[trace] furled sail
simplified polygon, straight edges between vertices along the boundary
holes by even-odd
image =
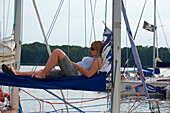
[[[15,42],[10,38],[12,37],[5,37],[7,38],[3,38],[0,44],[0,65],[5,64],[10,65],[14,63],[15,62],[14,57],[15,53],[14,48],[15,50]]]

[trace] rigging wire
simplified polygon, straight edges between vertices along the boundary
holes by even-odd
[[[96,98],[86,98],[86,100],[83,100],[79,98],[74,98],[70,100],[81,100],[79,101],[75,101],[69,102],[69,104],[73,104],[82,103],[80,104],[85,103],[95,101],[103,99],[105,99],[111,97],[111,96],[110,94],[109,97],[108,96],[107,94],[106,96],[104,96]],[[40,99],[39,98],[34,96],[23,89],[21,87],[20,90],[29,95],[35,99],[38,100],[40,106],[40,110],[41,110],[41,106],[40,101],[51,105],[55,111],[56,111],[56,110],[53,104],[59,104],[57,105],[62,104],[66,104],[62,102],[58,103],[60,102],[55,103],[47,101],[46,100],[46,99]],[[121,93],[126,92],[135,88],[142,85],[143,84],[138,84],[140,85],[137,85],[131,88],[120,92]],[[78,107],[81,108],[85,108],[83,107]],[[47,99],[48,100],[49,100],[51,99]],[[30,98],[29,100],[31,100]]]
[[[128,51],[128,48],[125,51],[127,53],[125,55],[126,55],[126,58],[127,59],[126,61],[125,64],[127,64],[126,67],[128,71],[128,61],[129,61],[128,54],[129,51]],[[126,31],[126,47],[128,47],[128,32]],[[125,3],[124,3],[125,5],[124,6],[125,6],[125,9],[127,9],[126,0],[125,0]],[[124,70],[123,70],[122,75],[125,74],[123,73],[125,71],[125,67]],[[130,92],[128,92],[128,98],[130,93]],[[127,85],[130,85],[130,83],[127,83]],[[125,72],[125,73],[127,73]],[[121,70],[122,71],[122,70]],[[129,104],[129,103],[128,104]]]
[[[5,35],[3,36],[7,36],[7,29],[9,17],[9,12],[10,4],[10,0],[9,0],[8,5],[7,17],[6,26]]]
[[[92,38],[93,26],[91,25],[90,38],[89,42],[89,46],[90,46]],[[95,0],[95,2],[93,12],[93,16],[95,16],[96,8],[97,0]],[[88,56],[90,54],[88,50]]]
[[[1,41],[1,20],[0,22],[0,43]]]
[[[107,20],[107,0],[106,0],[105,5],[105,26],[106,28]]]
[[[7,19],[6,18],[6,14],[5,16],[6,10],[4,9],[6,9],[5,5],[6,6],[5,0],[3,0],[2,3],[3,7],[2,5],[2,9],[3,15],[2,13],[3,21],[3,25],[2,23],[3,27],[2,30],[3,28],[3,34],[2,39],[4,39],[6,37],[7,33],[8,22],[9,16],[9,10],[10,0],[8,2],[8,6],[7,15]],[[7,87],[8,91],[8,94],[10,94],[10,99],[9,103],[11,103],[11,102],[12,98],[11,100],[12,94],[11,92],[12,88],[11,87]],[[4,57],[5,52],[4,48],[7,48],[5,47],[4,46],[5,45],[1,45],[3,46],[3,51],[2,50],[3,55],[2,59],[4,60],[5,56]],[[2,40],[1,39],[1,23],[0,21],[0,42],[3,43],[1,41],[4,41]],[[5,24],[5,20],[8,20],[6,22],[6,27]],[[0,87],[2,87],[1,85]]]
[[[113,73],[112,75],[111,79],[112,77],[113,79],[112,80],[111,83],[113,84],[112,87],[113,85],[112,89],[113,87],[112,91],[111,100],[114,100],[114,90],[115,86],[116,76],[115,76],[114,77],[114,78],[113,77]],[[116,75],[117,71],[117,59],[115,62],[115,70],[114,74],[115,75]],[[110,112],[113,108],[113,102],[111,103],[111,107]]]
[[[145,0],[145,2],[141,13],[139,21],[137,26],[133,40],[135,40],[137,33],[140,23],[140,22],[142,18],[143,14],[146,4],[147,0]],[[128,53],[128,56],[124,66],[123,73],[124,73],[126,67],[127,67],[129,60],[129,59],[131,52],[131,48]]]
[[[159,55],[158,46],[158,34],[156,29],[155,31],[155,33],[156,37],[155,35],[156,43],[156,48],[157,46],[156,50],[157,52],[156,53],[156,57],[154,58],[158,57],[159,59]]]
[[[50,27],[52,29],[49,29],[49,31],[45,37],[45,33],[41,22],[37,7],[36,6],[35,1],[33,0],[34,8],[35,6],[36,13],[38,17],[42,32],[43,32],[44,40],[46,42],[45,46],[46,45],[49,55],[50,57],[51,53],[50,46],[48,44],[48,40],[51,33],[53,29],[55,23],[59,14],[59,12],[61,9],[62,5],[64,1],[65,0],[61,0],[61,1],[55,15],[53,19],[52,23]],[[64,101],[65,101],[65,98],[63,93],[62,90],[60,90]],[[37,64],[35,67],[35,71],[34,69],[32,76],[34,76],[36,68],[37,68]],[[40,59],[42,56],[42,54],[41,55],[37,63],[39,63]],[[65,102],[65,105],[68,111],[68,109],[67,104]],[[45,48],[43,48],[43,51],[40,53],[44,53],[43,52]],[[43,46],[42,44],[42,46],[41,49]]]
[[[143,85],[140,90],[139,94],[136,99],[134,103],[129,110],[128,113],[133,111],[130,110],[133,108],[137,101],[139,97],[139,96],[141,93],[143,89]]]
[[[80,104],[80,108],[82,111],[83,105],[84,93],[84,91],[82,91],[82,95],[81,100],[83,102],[80,102],[81,106]]]
[[[110,77],[112,76],[108,76],[109,80],[109,86],[107,86],[107,113],[109,111],[110,107],[110,103],[111,101],[109,97],[109,90],[111,87],[111,78]],[[105,23],[104,21],[105,28],[106,30],[107,20],[107,0],[105,2]],[[103,37],[103,42],[104,40],[104,35]]]
[[[5,36],[5,0],[3,0],[3,39]]]
[[[49,38],[54,26],[57,19],[60,11],[62,7],[64,0],[61,0],[59,5],[57,9],[54,17],[49,29],[46,36],[47,40],[47,42]],[[43,53],[45,49],[45,44],[46,46],[45,42],[44,40],[44,42],[37,57],[35,63],[35,65],[34,65],[32,70],[35,71],[37,67],[37,66],[39,63]]]
[[[94,21],[94,17],[92,5],[92,1],[90,0],[91,13],[92,19],[92,26],[94,37],[95,42],[96,40],[95,28]],[[96,41],[95,43],[96,52],[97,60],[98,69],[99,71],[99,67],[98,56],[97,50],[98,52],[97,47]]]
[[[68,2],[68,44],[69,46],[70,44],[70,0]],[[69,57],[69,50],[70,50],[68,45],[68,55],[67,53],[68,57]]]
[[[143,14],[146,4],[147,0],[145,0],[145,2],[142,10],[138,24],[135,32],[134,39],[136,38],[137,33],[140,23],[140,22],[142,18]]]
[[[87,35],[86,28],[86,0],[84,0],[84,16],[85,28],[85,56],[87,56],[87,41],[86,43],[87,39],[86,33]]]
[[[165,34],[165,33],[162,22],[160,16],[158,9],[157,7],[157,11],[159,19],[163,33],[166,43],[166,44],[168,48],[169,53],[170,55],[170,48],[168,44],[167,38]]]
[[[2,39],[4,39],[1,41],[4,41],[5,35],[5,0],[3,0],[3,10],[2,8],[3,12],[3,35]],[[4,48],[3,50],[3,57],[4,55]],[[3,59],[4,61],[4,56]]]
[[[136,64],[138,69],[141,74],[143,74],[142,70],[142,66],[140,60],[140,58],[139,58],[137,50],[132,37],[133,37],[131,33],[130,27],[126,13],[124,6],[123,0],[122,2],[122,9],[125,22],[125,23],[127,27],[126,27],[129,34],[128,35],[130,40],[131,46],[134,48],[131,49],[133,53],[133,55],[135,59],[134,58],[135,64]],[[143,84],[146,94],[147,98],[150,99],[150,97],[148,93],[148,91],[146,87],[145,79],[144,78],[143,79],[141,75],[140,78],[142,80],[142,84]],[[151,109],[151,103],[149,100],[149,106]]]

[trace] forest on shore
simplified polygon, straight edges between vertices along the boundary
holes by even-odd
[[[21,55],[21,65],[45,65],[49,57],[46,47],[47,46],[43,44],[38,42],[33,42],[35,43],[26,44],[22,44]],[[79,46],[72,46],[64,45],[60,46],[54,45],[56,46],[50,46],[51,50],[52,51],[57,48],[61,49],[68,55],[71,60],[72,61],[76,62],[81,61],[81,59],[85,56],[91,56],[89,47],[87,48]],[[153,63],[153,47],[151,46],[144,46],[146,47],[141,46],[137,46],[137,48],[142,65],[146,67],[152,67]],[[169,61],[170,55],[167,48],[162,47],[158,49],[159,53],[159,58],[164,61],[164,62]],[[121,66],[122,68],[125,64],[127,57],[129,53],[130,48],[128,47],[123,47],[125,48],[121,48]],[[132,53],[130,53],[129,61],[128,66],[131,67],[135,66]]]

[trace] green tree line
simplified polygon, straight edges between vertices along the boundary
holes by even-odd
[[[35,43],[28,44],[24,44],[22,45],[21,54],[21,65],[45,65],[49,57],[46,47],[47,46],[43,44],[38,42],[33,42]],[[81,59],[85,56],[91,56],[89,48],[85,48],[80,46],[70,46],[66,45],[60,46],[54,45],[56,46],[50,46],[51,50],[52,51],[57,48],[61,49],[68,55],[71,60],[72,61],[76,62],[81,61]],[[153,47],[151,46],[141,47],[143,46],[137,46],[138,51],[141,62],[143,66],[148,67],[152,67],[153,63]],[[128,66],[131,67],[135,66],[135,64],[133,58],[132,52],[129,53],[130,49],[131,48],[125,47],[121,49],[121,64],[122,68],[124,66],[127,59],[128,54],[130,55],[129,60]],[[162,47],[160,48],[159,49],[159,58],[164,61],[169,61],[170,55],[168,52],[168,48],[164,48]]]

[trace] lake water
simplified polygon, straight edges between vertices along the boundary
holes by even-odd
[[[56,109],[58,113],[60,113],[63,111],[60,109],[63,109],[64,113],[66,113],[65,105],[60,103],[63,103],[55,97],[51,95],[45,91],[44,90],[27,88],[22,88],[22,89],[20,92],[20,99],[23,111],[25,113],[45,112],[49,112],[50,113],[55,112]],[[106,110],[107,112],[107,98],[103,98],[108,95],[106,94],[108,93],[102,92],[103,93],[97,92],[81,91],[67,90],[63,90],[63,92],[67,101],[69,102],[80,102],[74,104],[73,105],[80,108],[80,109],[89,113],[96,113],[94,112],[104,113]],[[132,99],[126,98],[121,99],[120,109],[122,113],[123,111],[128,112],[131,107],[133,104],[136,98],[137,97],[129,97]],[[160,100],[158,99],[159,106],[161,113],[170,113],[170,100]],[[132,111],[134,112],[138,111],[139,112],[147,112],[151,111],[149,109],[148,102],[143,102],[145,103],[141,105]],[[21,71],[28,71],[32,70],[32,66],[21,66]],[[60,97],[62,97],[60,90],[50,90]],[[69,111],[70,113],[74,112],[77,113],[77,111],[68,106],[69,107]],[[138,101],[133,108],[134,108],[142,102],[143,101]],[[48,102],[48,103],[44,102],[40,102],[39,103],[38,99],[42,99],[43,100]],[[37,69],[38,70],[43,68],[45,66],[38,66]],[[85,101],[87,100],[90,102],[83,102],[81,104],[80,101]],[[24,92],[25,91],[32,95],[31,96]],[[53,107],[51,103],[50,105],[49,102],[52,103],[53,103]],[[142,98],[147,98],[145,97],[139,97]],[[35,98],[39,98],[37,99],[35,99]],[[33,96],[35,97],[34,99]]]

